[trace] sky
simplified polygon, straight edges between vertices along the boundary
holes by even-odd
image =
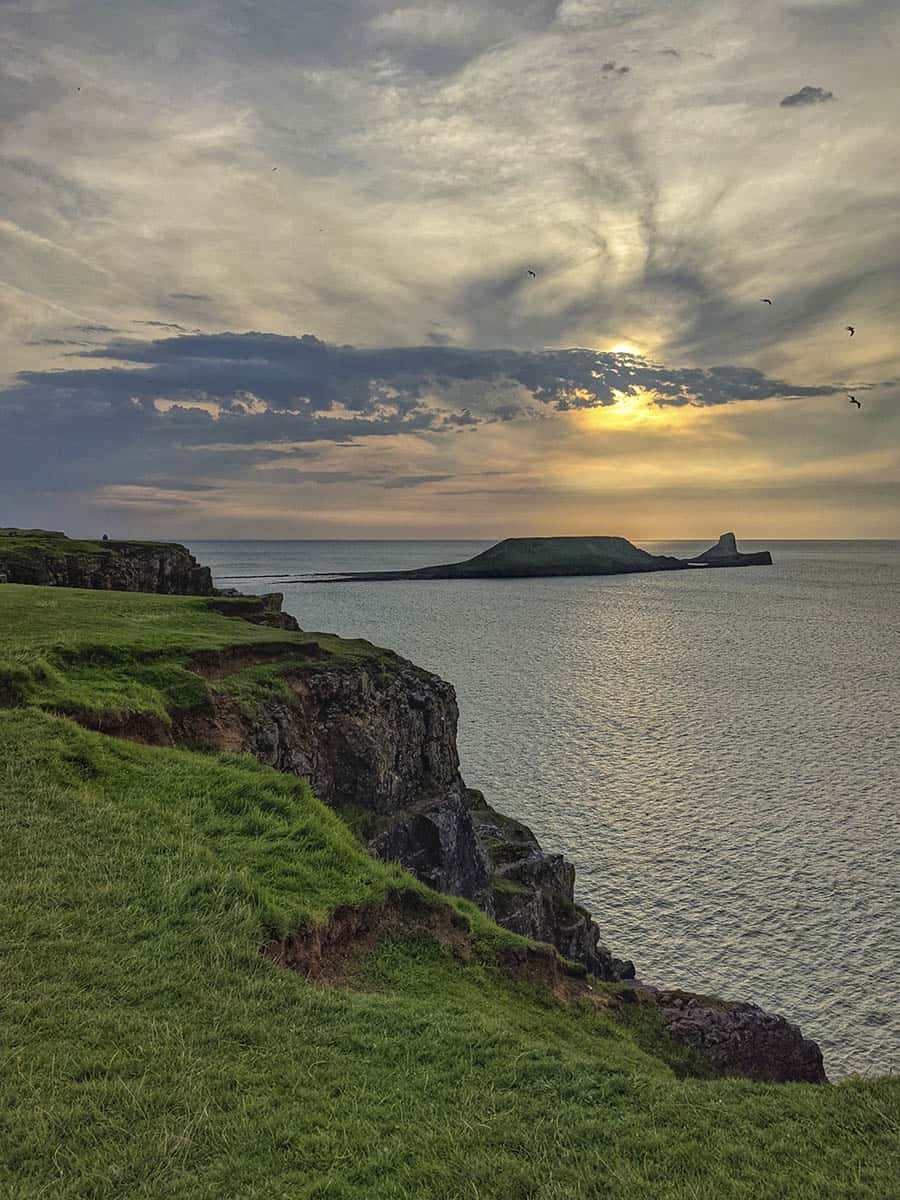
[[[615,534],[638,540],[715,537],[726,528],[745,538],[900,538],[900,141],[899,6],[895,0],[498,0],[308,0],[1,0],[0,18],[0,523],[137,537],[488,538],[548,534]]]

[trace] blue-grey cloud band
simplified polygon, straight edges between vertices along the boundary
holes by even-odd
[[[273,444],[345,443],[412,433],[444,437],[458,430],[579,409],[604,408],[623,396],[646,394],[655,406],[717,406],[780,397],[827,396],[841,389],[832,383],[798,386],[748,367],[670,368],[634,355],[579,349],[530,351],[465,349],[442,346],[400,347],[374,349],[332,345],[312,335],[289,337],[263,333],[183,335],[144,342],[120,339],[78,356],[134,364],[20,373],[17,384],[0,393],[0,465],[7,480],[18,480],[20,486],[61,487],[182,472],[228,475],[236,466],[235,454],[201,452],[207,447],[234,448],[243,464],[271,459]],[[464,384],[467,404],[454,407],[453,395]]]

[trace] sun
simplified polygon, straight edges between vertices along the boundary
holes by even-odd
[[[635,344],[627,341],[622,341],[614,345],[610,348],[610,352],[618,354],[625,354],[640,357],[644,356],[643,350]]]

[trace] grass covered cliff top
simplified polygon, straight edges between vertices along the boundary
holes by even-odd
[[[26,703],[66,713],[120,716],[147,713],[165,718],[174,709],[202,705],[206,686],[192,666],[199,654],[255,651],[272,665],[252,674],[274,676],[284,667],[349,665],[365,660],[387,665],[399,660],[367,642],[343,639],[326,634],[303,634],[251,624],[227,615],[240,612],[247,602],[241,599],[178,596],[0,584],[0,704]],[[250,673],[235,662],[234,679],[238,685]]]
[[[304,783],[241,758],[139,745],[85,730],[47,707],[169,702],[193,655],[245,647],[301,648],[312,637],[326,645],[331,664],[380,654],[371,646],[253,626],[218,614],[201,598],[0,586],[0,660],[28,678],[13,707],[0,708],[0,1196],[14,1200],[433,1200],[470,1197],[486,1200],[882,1200],[896,1194],[900,1080],[851,1080],[834,1087],[679,1078],[684,1063],[648,1010],[612,984],[569,994],[505,964],[526,945],[464,902],[434,895],[401,870],[368,857],[339,817],[319,803]],[[349,912],[379,913],[398,895],[421,914],[352,945],[328,984],[313,982],[260,954],[273,940],[326,928]],[[428,913],[445,922],[446,937],[430,928]]]
[[[108,555],[126,548],[143,550],[184,548],[175,543],[149,541],[86,539],[73,539],[61,532],[36,529],[21,529],[14,527],[0,527],[0,571],[5,559],[32,554],[57,556],[71,554]]]

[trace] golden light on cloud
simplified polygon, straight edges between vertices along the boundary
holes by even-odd
[[[657,394],[651,390],[638,388],[633,391],[613,390],[614,404],[576,410],[576,420],[581,428],[592,431],[632,429],[637,427],[650,426],[659,429],[683,430],[687,424],[701,415],[702,410],[689,406],[661,405],[657,403]]]

